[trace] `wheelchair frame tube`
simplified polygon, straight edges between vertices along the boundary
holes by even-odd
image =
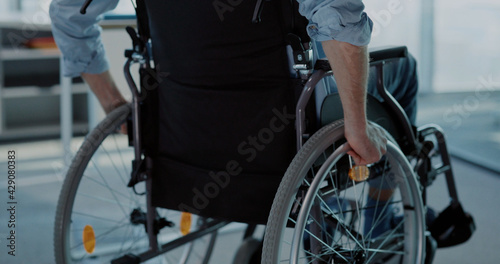
[[[305,119],[305,109],[313,93],[316,86],[319,82],[321,80],[325,77],[333,75],[333,71],[325,71],[321,69],[312,74],[312,75],[305,84],[296,106],[296,133],[297,151],[299,151],[302,146],[304,142],[304,138],[303,136],[305,132],[306,124]]]
[[[449,153],[447,147],[444,133],[441,127],[434,125],[427,125],[420,128],[420,131],[423,137],[434,134],[437,140],[439,150],[443,166],[449,166],[449,168],[444,172],[449,193],[451,199],[451,203],[455,205],[455,206],[459,205],[458,193],[456,187],[450,160]]]
[[[130,70],[131,65],[133,61],[131,58],[128,58],[124,66],[124,73],[125,77],[133,96],[132,101],[133,108],[132,110],[133,138],[135,159],[140,161],[141,157],[141,149],[140,132],[139,105],[138,98],[139,100],[139,92],[137,87],[131,75]]]
[[[397,100],[386,90],[384,82],[383,67],[385,63],[395,59],[388,59],[386,60],[378,61],[371,64],[370,66],[375,66],[377,73],[377,83],[376,87],[379,94],[389,106],[393,111],[398,121],[402,123],[403,131],[407,138],[406,142],[408,142],[411,146],[401,146],[405,148],[415,149],[418,151],[413,155],[417,155],[420,150],[421,149],[417,149],[417,145],[415,141],[415,136],[411,128],[411,124],[409,120],[401,106],[397,103]],[[405,154],[411,154],[410,152]]]
[[[222,221],[213,221],[210,223],[208,223],[206,227],[195,232],[186,235],[162,245],[161,244],[161,249],[154,250],[152,249],[139,255],[141,262],[146,261],[169,251],[209,234],[223,227],[228,224],[228,222]]]
[[[124,73],[125,77],[133,96],[132,120],[133,128],[133,142],[134,146],[135,162],[140,162],[142,159],[142,150],[140,130],[140,112],[139,105],[140,93],[131,75],[130,70],[131,64],[140,60],[140,58],[133,55],[128,58],[124,66]],[[146,218],[147,218],[146,222],[150,251],[157,252],[159,247],[154,225],[156,216],[156,208],[152,206],[152,199],[151,195],[152,187],[152,181],[151,177],[148,177],[145,182],[146,186],[146,201],[147,207]],[[152,162],[147,161],[147,166]]]

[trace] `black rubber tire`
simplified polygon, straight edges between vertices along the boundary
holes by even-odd
[[[131,163],[133,156],[133,148],[128,147],[128,136],[118,133],[120,126],[125,123],[130,116],[132,107],[129,103],[114,110],[88,134],[73,160],[63,183],[57,206],[54,230],[54,249],[56,264],[71,264],[80,263],[87,258],[93,263],[108,263],[112,259],[120,257],[128,253],[133,253],[142,252],[148,250],[147,235],[143,224],[132,224],[130,218],[131,209],[138,205],[145,212],[145,196],[136,194],[133,189],[126,186],[130,177]],[[168,252],[153,260],[145,263],[162,263],[166,260],[177,263],[207,263],[214,245],[216,235],[216,231]],[[98,219],[108,220],[109,216],[117,216],[117,222],[105,226],[109,231],[99,233],[98,227],[94,226],[96,233],[96,252],[89,254],[81,250],[83,242],[74,242],[82,225],[75,223],[74,217],[82,215],[80,208],[84,208],[83,212]],[[178,229],[166,227],[161,230],[158,239],[164,244],[163,238],[171,240],[182,236]],[[159,215],[176,224],[181,212],[157,208]],[[192,229],[197,229],[204,221],[194,215],[192,220],[199,224],[193,224]],[[132,241],[121,242],[117,238],[127,237]],[[137,192],[143,192],[142,184],[137,184]],[[104,159],[108,162],[103,165],[98,162]],[[102,249],[106,243],[114,245]],[[114,232],[112,239],[106,237]],[[113,196],[109,196],[107,189]],[[87,202],[93,206],[88,206]]]
[[[265,234],[262,259],[262,263],[269,264],[283,263],[280,258],[282,248],[281,247],[285,231],[295,219],[289,217],[296,198],[300,187],[312,166],[317,164],[318,157],[335,143],[344,140],[343,133],[343,120],[339,120],[322,128],[307,141],[295,157],[288,169],[280,185],[274,200],[270,213]],[[408,238],[412,253],[404,256],[406,258],[404,263],[421,263],[423,260],[425,245],[424,230],[425,232],[425,220],[423,216],[423,207],[419,190],[419,185],[405,156],[401,153],[397,147],[393,144],[391,148],[391,153],[396,152],[401,162],[403,163],[400,174],[405,174],[402,189],[404,189],[402,196],[405,196],[400,205],[404,208],[404,220],[408,225],[404,224],[404,234],[411,233],[408,237],[405,235],[404,239]],[[288,256],[283,258],[292,263],[300,263]],[[302,257],[306,263],[311,263],[310,257]],[[299,202],[300,207],[306,207],[300,203],[305,202],[306,198]],[[286,243],[296,243],[295,240],[287,240]],[[358,260],[358,262],[354,261],[345,263],[365,263]],[[312,189],[313,183],[307,179],[311,184],[308,188]],[[301,229],[298,233],[303,234],[305,229]],[[299,241],[300,244],[303,238],[301,234]],[[298,226],[297,222],[292,225]],[[406,250],[402,249],[403,255]],[[313,196],[317,194],[318,188]],[[301,210],[297,219],[300,217]],[[308,215],[308,209],[305,209]],[[391,155],[391,163],[393,158]],[[308,252],[305,255],[312,253]],[[338,161],[331,161],[335,163]]]
[[[115,133],[121,124],[125,123],[131,111],[131,105],[123,105],[113,111],[101,122],[98,125],[86,138],[84,142],[75,156],[67,173],[63,183],[57,206],[54,228],[54,250],[56,263],[61,264],[71,263],[71,258],[67,255],[70,251],[68,248],[68,242],[70,234],[69,229],[73,204],[78,187],[84,171],[93,155],[97,149],[108,135]]]

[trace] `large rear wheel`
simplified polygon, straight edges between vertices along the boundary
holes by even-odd
[[[422,202],[417,181],[407,160],[395,144],[389,141],[387,153],[383,161],[371,167],[368,179],[348,175],[351,165],[346,153],[349,148],[343,137],[343,121],[341,120],[322,128],[309,139],[293,160],[283,179],[273,203],[265,234],[262,261],[267,264],[290,263],[422,263],[424,255],[425,239],[424,235],[425,225]]]
[[[114,259],[121,257],[127,254],[138,254],[149,250],[149,245],[145,222],[147,212],[145,190],[143,183],[136,185],[135,189],[127,187],[131,173],[131,162],[134,158],[134,149],[128,145],[128,136],[118,133],[120,126],[126,122],[130,115],[131,105],[125,105],[118,108],[108,115],[86,138],[75,157],[67,174],[60,195],[57,207],[54,235],[55,258],[58,264],[95,263],[109,263]],[[148,261],[146,263],[207,263],[215,241],[216,231],[204,236]],[[181,212],[157,208],[157,215],[158,223],[167,226],[160,230],[157,237],[160,244],[175,240],[183,236],[179,227]],[[187,222],[192,232],[205,224],[205,220],[193,216],[191,225]]]

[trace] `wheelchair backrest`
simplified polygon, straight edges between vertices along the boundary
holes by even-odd
[[[226,1],[190,0],[180,1],[144,0],[150,27],[142,32],[150,32],[155,70],[154,79],[158,88],[151,91],[143,103],[144,130],[158,131],[146,147],[157,148],[147,153],[154,153],[153,190],[153,201],[156,206],[192,212],[207,216],[247,222],[264,222],[280,180],[296,152],[294,122],[294,114],[297,86],[302,81],[290,78],[286,38],[291,28],[286,21],[282,4],[290,1],[266,1],[260,23],[251,23],[256,5],[253,1]],[[230,176],[230,183],[226,186],[225,176]]]
[[[264,1],[260,23],[252,23],[255,6],[255,1],[222,1],[194,0],[176,1],[144,0],[149,20],[149,31],[153,45],[153,55],[156,65],[160,66],[162,72],[168,72],[170,79],[180,83],[199,86],[220,86],[244,83],[266,79],[272,80],[289,78],[289,68],[286,56],[286,35],[292,31],[291,20],[296,18],[299,12],[291,12],[290,1]],[[302,30],[296,30],[303,38],[307,37],[304,26]],[[290,19],[286,13],[296,13],[295,17]]]

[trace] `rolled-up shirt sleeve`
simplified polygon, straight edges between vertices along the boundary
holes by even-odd
[[[364,11],[364,5],[361,0],[297,0],[299,4],[299,12],[309,20],[309,24],[307,30],[311,38],[317,41],[336,40],[349,43],[358,46],[365,46],[370,42],[373,23]]]
[[[87,10],[87,14],[83,15],[79,12],[83,1],[67,0],[52,0],[50,7],[50,15],[51,19],[53,36],[63,56],[63,67],[62,71],[64,76],[71,77],[79,76],[82,72],[89,73],[101,73],[109,69],[109,65],[101,39],[101,27],[97,24],[102,18],[102,14],[115,8],[119,0],[109,0],[93,1]]]

